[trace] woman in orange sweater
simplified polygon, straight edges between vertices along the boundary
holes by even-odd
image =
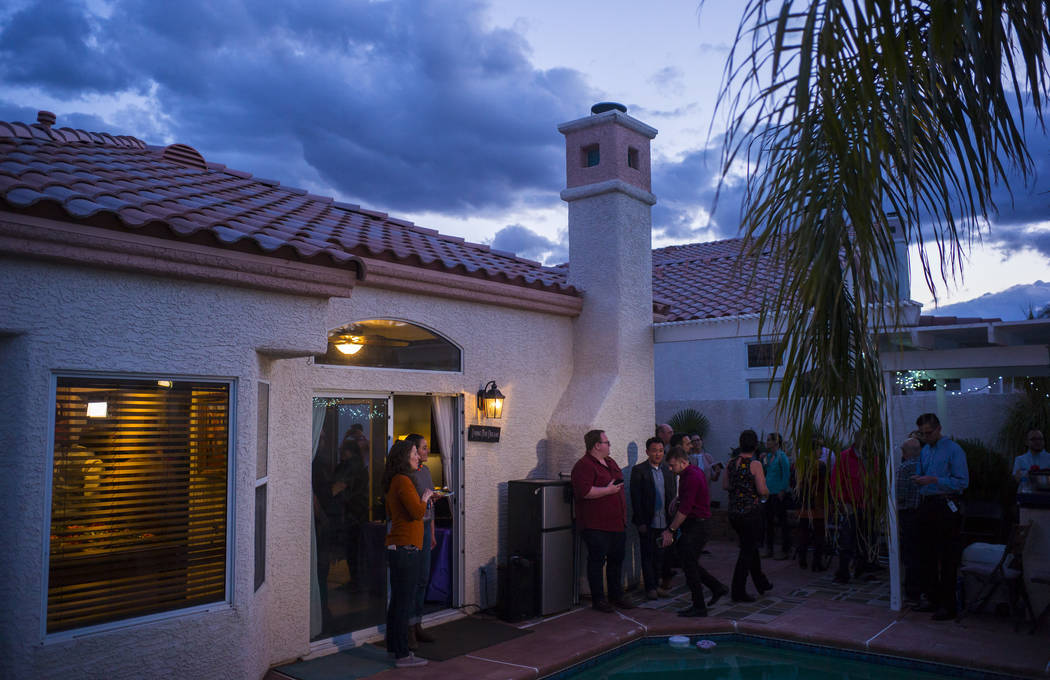
[[[419,466],[419,456],[415,445],[398,440],[392,447],[387,457],[382,483],[386,501],[386,509],[389,525],[386,541],[391,589],[386,622],[386,641],[388,652],[393,653],[396,667],[424,666],[428,662],[412,654],[408,647],[409,620],[412,610],[421,553],[423,533],[422,519],[433,492],[429,489],[419,496],[410,476]]]

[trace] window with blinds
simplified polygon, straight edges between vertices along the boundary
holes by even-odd
[[[65,377],[57,377],[46,631],[50,633],[226,600],[227,526],[230,423],[230,383],[195,381]]]

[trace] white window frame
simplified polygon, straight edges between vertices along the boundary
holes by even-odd
[[[236,439],[238,378],[231,376],[209,376],[155,372],[148,373],[111,371],[70,371],[54,370],[50,375],[46,473],[45,477],[42,550],[39,636],[41,643],[47,645],[64,642],[73,639],[146,624],[178,617],[216,611],[227,611],[233,608],[234,558],[233,544],[236,524]],[[54,458],[55,405],[57,398],[57,383],[60,378],[107,378],[121,380],[188,380],[228,385],[230,422],[228,428],[226,556],[224,599],[216,602],[108,622],[52,633],[47,633],[47,618],[50,539]]]

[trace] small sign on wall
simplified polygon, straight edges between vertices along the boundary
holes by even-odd
[[[479,442],[487,442],[492,443],[499,442],[501,429],[498,427],[489,426],[471,425],[468,428],[468,441]]]

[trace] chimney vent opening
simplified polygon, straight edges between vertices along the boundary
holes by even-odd
[[[600,152],[598,143],[581,148],[581,167],[593,167],[599,165],[600,161]]]
[[[612,110],[617,110],[623,113],[627,113],[627,108],[622,104],[615,102],[599,102],[591,107],[591,113],[594,115],[600,114]]]

